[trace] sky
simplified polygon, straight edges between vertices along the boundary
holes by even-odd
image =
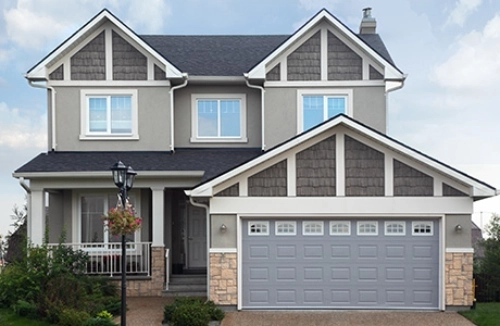
[[[138,34],[204,35],[215,34],[291,34],[323,7],[327,9],[354,31],[358,33],[363,7],[373,7],[372,14],[377,19],[377,29],[397,66],[408,76],[402,89],[389,94],[388,111],[388,132],[389,136],[498,188],[500,183],[500,2],[496,0],[349,0],[143,0],[139,1],[115,0],[1,0],[0,5],[0,234],[5,235],[11,228],[13,206],[23,206],[25,194],[18,182],[12,175],[13,171],[47,149],[47,102],[45,90],[29,86],[24,76],[26,72],[103,8],[110,10]],[[485,225],[492,212],[500,212],[500,197],[475,202],[473,220],[479,225]]]

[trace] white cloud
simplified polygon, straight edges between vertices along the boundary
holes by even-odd
[[[128,8],[128,16],[130,20],[127,23],[133,29],[142,33],[158,33],[162,31],[166,17],[171,15],[172,11],[170,5],[164,0],[144,0],[142,1],[133,1]]]
[[[340,0],[299,0],[299,6],[304,9],[307,10],[318,11],[323,8],[325,8],[329,10],[332,10],[339,1]]]
[[[458,42],[458,50],[446,61],[435,68],[431,76],[432,80],[442,87],[456,90],[479,91],[486,91],[497,90],[500,82],[500,13],[497,13],[485,26],[483,31],[473,31],[463,36]]]
[[[9,108],[7,104],[3,102],[0,102],[0,115],[2,118],[0,122],[0,148],[12,148],[16,149],[27,148],[42,150],[47,147],[46,124],[46,119],[45,115],[37,116],[33,114],[21,114],[20,110],[16,108]]]
[[[482,0],[457,0],[455,7],[450,14],[445,24],[446,26],[455,24],[456,25],[463,26],[463,25],[470,14],[478,9],[482,2]]]

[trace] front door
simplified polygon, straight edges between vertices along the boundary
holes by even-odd
[[[190,205],[188,209],[187,230],[188,237],[187,242],[188,264],[187,269],[197,268],[206,268],[207,264],[207,254],[206,221],[206,215],[204,209]]]

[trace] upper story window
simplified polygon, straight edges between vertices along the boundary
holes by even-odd
[[[247,142],[246,127],[246,94],[192,94],[192,142]]]
[[[336,90],[317,89],[313,90],[298,90],[298,132],[305,131],[341,113],[352,115],[352,90]]]
[[[138,139],[137,127],[138,123],[137,104],[137,90],[81,90],[81,97],[82,101],[81,108],[81,139],[120,139],[127,138]]]

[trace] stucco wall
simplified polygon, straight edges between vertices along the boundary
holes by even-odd
[[[445,244],[446,248],[472,248],[471,239],[471,215],[445,215],[446,222],[445,231],[445,237],[446,241]],[[462,226],[462,231],[457,233],[456,229],[457,224]]]
[[[211,243],[210,248],[236,248],[237,244],[237,238],[236,215],[211,215]],[[223,223],[227,227],[225,232],[221,232],[220,228]]]
[[[261,148],[261,95],[259,90],[249,88],[245,86],[205,86],[197,85],[193,86],[188,84],[187,87],[176,90],[174,96],[174,101],[175,141],[176,147],[256,147]],[[204,143],[197,142],[191,143],[192,130],[191,126],[192,98],[191,94],[246,94],[246,125],[248,142],[244,143],[240,142],[236,143],[227,142],[223,143],[218,142]]]
[[[48,230],[49,236],[49,243],[55,243],[59,242],[63,230],[65,230],[65,242],[72,242],[72,209],[71,211],[72,194],[72,190],[64,190],[56,193],[49,193],[49,206],[47,214],[47,222],[49,226]]]
[[[140,150],[144,151],[153,150],[169,150],[170,136],[169,92],[167,87],[143,87],[133,88],[138,90],[138,126],[139,140],[80,140],[81,126],[81,108],[80,87],[57,87],[56,106],[57,150],[62,151],[87,151],[91,150],[95,151]],[[91,87],[83,87],[87,90]]]

